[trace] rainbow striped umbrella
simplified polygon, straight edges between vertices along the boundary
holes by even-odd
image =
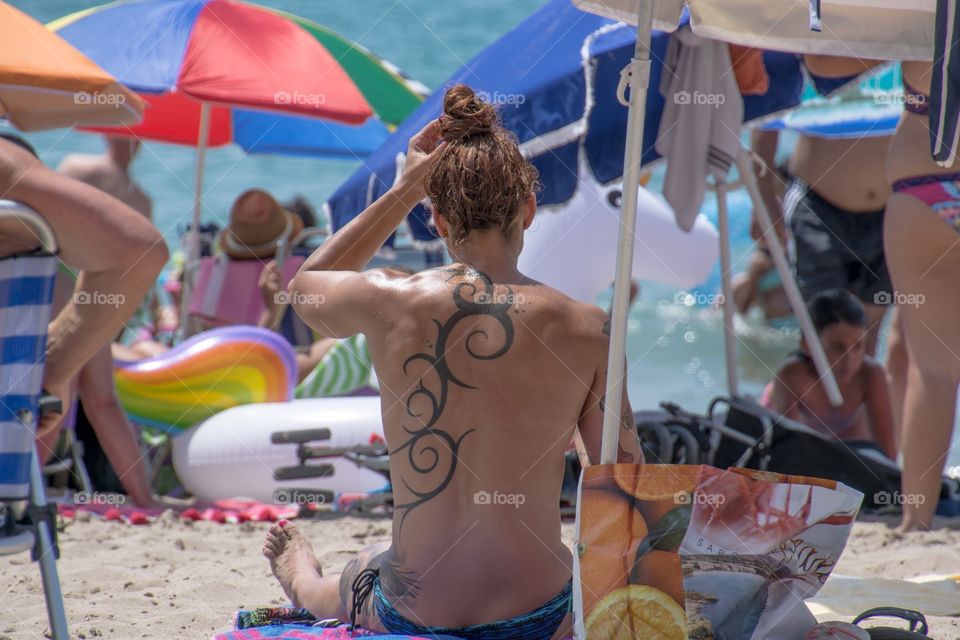
[[[47,25],[148,102],[144,122],[131,128],[95,130],[167,142],[197,145],[193,234],[189,246],[186,274],[192,274],[198,255],[204,156],[206,148],[235,142],[249,150],[307,154],[353,154],[374,148],[386,134],[386,127],[395,125],[423,100],[419,88],[387,63],[318,24],[268,8],[234,0],[137,0],[107,4],[72,14]],[[189,309],[190,277],[185,279],[183,310]],[[281,116],[278,111],[301,117]]]
[[[107,4],[71,14],[47,25],[135,91],[149,104],[142,124],[125,128],[92,128],[88,130],[179,144],[213,147],[236,143],[246,151],[319,156],[365,156],[378,146],[399,123],[423,101],[428,89],[369,51],[315,22],[270,8],[232,0],[139,0]],[[208,111],[207,135],[203,137],[200,126],[205,107]]]

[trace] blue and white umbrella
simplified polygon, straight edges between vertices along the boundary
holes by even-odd
[[[621,180],[628,110],[615,98],[621,70],[629,61],[635,48],[636,30],[630,26],[580,11],[567,0],[551,0],[511,31],[481,52],[448,79],[446,84],[467,83],[489,101],[498,105],[503,124],[518,137],[524,152],[540,172],[543,188],[538,197],[539,206],[567,203],[574,195],[579,183],[578,162],[585,164],[588,177],[601,185]],[[334,229],[344,225],[390,188],[401,167],[409,138],[442,112],[443,90],[436,90],[325,203]],[[771,90],[765,95],[745,98],[745,119],[752,119],[798,105],[803,82],[796,56],[770,53],[766,59],[771,72]],[[644,129],[643,165],[658,159],[654,146],[665,101],[658,91],[647,93],[647,118]],[[436,240],[424,208],[418,206],[408,219],[415,242]],[[659,86],[662,65],[655,62],[665,57],[669,34],[654,31],[651,46],[654,63],[649,86]]]

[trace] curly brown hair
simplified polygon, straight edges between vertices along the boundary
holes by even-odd
[[[448,90],[444,98],[444,112],[440,119],[441,134],[446,143],[430,166],[426,178],[426,190],[434,210],[448,224],[450,241],[456,246],[462,245],[471,231],[498,228],[505,232],[511,227],[521,206],[538,186],[538,171],[521,155],[516,138],[500,124],[498,116],[493,106],[481,100],[470,87],[459,83]]]

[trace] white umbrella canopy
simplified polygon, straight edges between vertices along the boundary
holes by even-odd
[[[671,32],[676,28],[685,6],[689,9],[691,28],[703,37],[759,48],[804,53],[828,54],[883,59],[930,59],[933,55],[936,0],[819,0],[821,31],[811,31],[811,4],[816,4],[815,0],[653,0],[652,28]],[[573,0],[573,4],[585,11],[638,26],[638,0]]]

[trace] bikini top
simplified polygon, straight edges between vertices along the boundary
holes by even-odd
[[[903,82],[905,98],[905,109],[910,112],[919,115],[928,115],[930,107],[929,104],[929,97],[914,88],[904,78]]]

